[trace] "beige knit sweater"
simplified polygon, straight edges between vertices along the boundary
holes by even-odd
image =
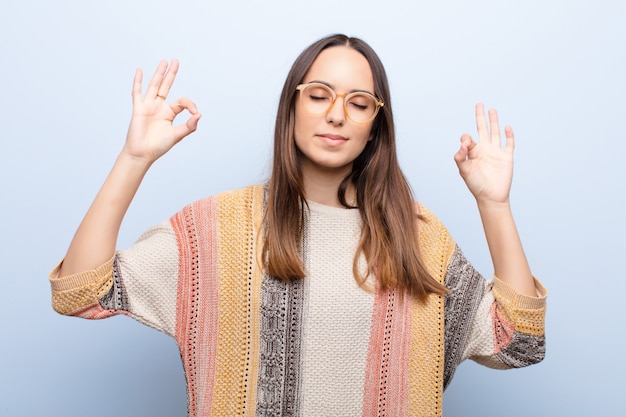
[[[420,206],[419,244],[430,273],[453,291],[445,297],[431,295],[425,305],[393,292],[366,292],[358,286],[352,275],[352,261],[362,226],[358,210],[337,209],[309,202],[303,254],[307,278],[289,284],[263,274],[259,262],[259,232],[262,218],[263,190],[260,185],[214,196],[187,206],[169,220],[148,230],[132,248],[118,252],[114,258],[95,270],[67,277],[58,277],[58,267],[50,273],[54,307],[59,313],[90,318],[102,318],[124,313],[175,338],[180,349],[188,387],[189,416],[297,416],[440,416],[443,391],[460,362],[468,358],[494,368],[520,367],[541,361],[544,351],[545,289],[537,282],[538,298],[521,296],[497,279],[487,282],[468,263],[442,224],[425,208]]]

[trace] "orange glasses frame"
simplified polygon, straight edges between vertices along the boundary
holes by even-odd
[[[303,103],[303,107],[310,113],[316,115],[322,114],[328,112],[336,102],[337,97],[342,97],[344,98],[343,102],[344,112],[347,117],[353,122],[359,124],[367,123],[373,120],[377,115],[380,108],[384,106],[384,102],[373,95],[369,93],[360,91],[349,93],[337,93],[332,88],[327,85],[322,83],[313,82],[311,83],[307,83],[299,84],[295,89],[300,92],[300,100],[302,101],[302,91],[309,86],[319,86],[331,92],[333,99],[326,111],[321,113],[311,113]],[[372,116],[368,120],[361,122],[356,121],[350,117],[346,104],[349,99],[356,95],[365,95],[372,98],[376,104],[376,108]]]

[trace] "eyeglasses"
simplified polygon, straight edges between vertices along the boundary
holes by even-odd
[[[343,98],[343,105],[345,113],[350,120],[359,124],[369,122],[375,118],[380,108],[384,105],[383,101],[366,92],[337,93],[331,88],[324,84],[316,82],[297,85],[296,90],[300,92],[301,103],[306,111],[314,115],[318,115],[325,114],[334,104],[338,96]]]

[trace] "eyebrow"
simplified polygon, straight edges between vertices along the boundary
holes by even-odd
[[[325,85],[334,90],[335,90],[335,87],[331,84],[325,81],[321,80],[312,80],[307,83],[317,83]],[[346,93],[362,92],[367,93],[373,96],[375,96],[376,95],[372,92],[367,90],[361,89],[353,89],[349,91]]]

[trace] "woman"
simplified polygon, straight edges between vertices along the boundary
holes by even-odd
[[[189,99],[165,101],[179,67],[177,61],[161,63],[142,97],[142,72],[136,72],[133,87],[133,115],[124,148],[74,238],[62,263],[51,272],[54,308],[61,313],[94,319],[124,313],[174,337],[181,351],[187,381],[189,415],[407,415],[441,415],[442,394],[460,361],[469,358],[495,368],[520,367],[541,361],[544,351],[545,289],[532,277],[512,218],[508,197],[512,178],[513,131],[505,127],[506,145],[502,150],[496,111],[490,111],[488,123],[482,105],[476,105],[479,142],[464,134],[454,161],[477,202],[494,265],[495,279],[488,284],[469,264],[444,227],[426,208],[414,202],[397,160],[389,90],[384,68],[373,50],[361,40],[336,34],[314,43],[297,58],[286,80],[278,107],[272,173],[268,184],[224,193],[194,203],[145,233],[131,249],[116,252],[115,245],[121,221],[143,177],[153,162],[196,128],[201,115]],[[174,118],[185,109],[191,114],[184,125],[173,126]]]

